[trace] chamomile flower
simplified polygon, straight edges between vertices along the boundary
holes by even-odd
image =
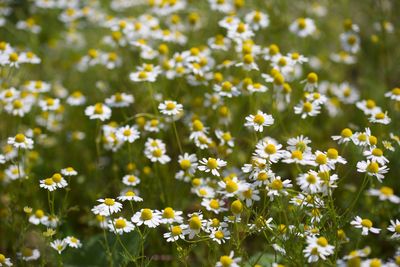
[[[125,233],[128,233],[134,230],[135,226],[130,222],[124,218],[123,217],[120,217],[113,219],[108,222],[108,226],[109,230],[119,235],[121,235]]]
[[[239,257],[234,258],[234,253],[232,250],[229,255],[225,255],[221,256],[219,260],[216,264],[215,266],[218,267],[238,267],[240,266],[241,258]]]
[[[122,208],[122,204],[116,201],[112,198],[106,198],[96,200],[102,204],[97,205],[90,210],[96,215],[106,216],[110,216],[112,214],[119,212]]]
[[[207,173],[210,172],[215,176],[220,176],[220,174],[218,170],[222,167],[226,166],[227,164],[227,162],[221,159],[217,158],[209,157],[208,159],[204,158],[198,162],[201,164],[198,167],[199,170]]]
[[[378,200],[384,201],[388,200],[393,203],[397,204],[400,203],[400,197],[399,197],[394,194],[394,190],[390,187],[386,186],[382,186],[380,189],[376,189],[372,188],[368,190],[368,194],[372,196],[376,196],[380,199]]]
[[[341,134],[339,135],[335,135],[331,137],[333,140],[338,142],[338,144],[342,144],[347,143],[353,140],[353,134],[352,130],[348,128],[344,128],[341,132]]]
[[[56,190],[58,187],[56,182],[51,178],[45,178],[47,179],[40,180],[40,187],[45,189],[51,192]]]
[[[67,243],[63,240],[58,239],[54,240],[54,241],[50,243],[51,247],[56,250],[58,254],[60,254],[64,251],[67,246]]]
[[[176,101],[167,100],[162,103],[159,104],[158,108],[162,114],[169,116],[175,116],[179,114],[183,111],[183,105],[176,102]]]
[[[48,220],[48,216],[46,216],[43,210],[39,209],[37,209],[29,218],[29,222],[35,225],[43,224],[44,225]]]
[[[126,191],[121,193],[123,194],[116,198],[121,201],[126,201],[141,202],[144,200],[136,194],[133,190],[129,189],[128,190],[124,190]]]
[[[134,186],[140,183],[140,179],[136,176],[131,174],[127,175],[125,175],[122,179],[122,181],[125,185],[130,186]]]
[[[373,114],[369,117],[369,121],[373,123],[378,123],[386,125],[390,123],[392,118],[388,117],[387,112],[379,112],[377,113]]]
[[[221,245],[222,244],[223,244],[228,240],[230,239],[230,233],[228,230],[228,229],[221,227],[217,228],[213,228],[211,231],[210,235],[209,235],[211,239],[212,240]]]
[[[75,169],[71,167],[66,167],[68,168],[65,168],[61,170],[61,174],[65,176],[76,176],[78,173]]]
[[[334,253],[334,246],[330,245],[325,237],[308,236],[307,239],[307,246],[303,251],[303,252],[309,263],[313,262],[317,262],[319,259],[326,260],[326,258]]]
[[[311,35],[315,33],[316,29],[316,28],[315,24],[313,20],[309,18],[299,18],[293,22],[289,27],[289,30],[299,36],[303,38]]]
[[[17,253],[18,256],[22,258],[23,261],[34,261],[40,258],[40,251],[37,249],[32,249],[27,247],[23,247],[25,248],[22,248],[21,252]]]
[[[174,242],[180,239],[184,240],[185,238],[184,232],[187,228],[189,226],[182,224],[180,225],[170,225],[169,228],[169,232],[163,234],[163,237],[167,239],[165,240],[168,242]]]
[[[297,114],[301,114],[301,118],[304,119],[308,117],[308,116],[313,117],[314,117],[320,113],[320,109],[321,109],[320,105],[316,102],[315,101],[311,102],[307,101],[302,101],[294,107],[294,113]]]
[[[73,236],[68,236],[63,239],[66,244],[70,247],[75,248],[81,248],[82,246],[82,244],[80,240]]]
[[[203,220],[203,215],[200,213],[191,213],[193,214],[189,214],[188,226],[183,232],[186,237],[187,234],[189,239],[193,239],[195,236],[199,234],[201,230],[205,227],[206,223],[206,220]]]
[[[201,205],[204,207],[209,211],[213,212],[216,214],[223,212],[227,210],[228,209],[223,206],[225,206],[225,202],[223,200],[207,198],[203,198]]]
[[[250,26],[253,30],[257,31],[264,28],[268,27],[269,23],[269,19],[268,15],[262,12],[258,11],[254,11],[247,14],[246,14],[245,18],[245,22],[250,25]]]
[[[132,143],[137,140],[140,136],[140,132],[138,130],[136,126],[132,126],[127,125],[117,129],[116,135],[121,141],[126,142]]]
[[[292,186],[291,181],[289,180],[283,180],[282,182],[282,178],[278,176],[275,176],[268,184],[266,188],[268,192],[267,194],[270,198],[271,201],[275,199],[274,198],[279,196],[288,195],[286,188],[291,188]]]
[[[390,220],[391,225],[387,228],[387,230],[393,233],[391,237],[393,239],[399,239],[400,237],[400,222],[397,218],[396,220]]]
[[[299,185],[303,192],[313,194],[317,193],[321,191],[321,182],[320,177],[319,177],[317,172],[310,170],[308,173],[300,174],[300,176],[296,179],[298,184]]]
[[[69,105],[74,106],[80,106],[86,103],[86,98],[80,91],[76,91],[69,95],[66,101]]]
[[[98,119],[102,121],[108,120],[111,116],[112,111],[111,110],[109,107],[104,104],[100,103],[96,103],[95,105],[89,106],[85,109],[85,115],[89,117],[91,119]]]
[[[13,264],[10,259],[11,258],[6,258],[6,256],[5,255],[0,253],[0,266],[13,266]]]
[[[365,150],[363,153],[363,154],[368,160],[377,162],[378,163],[381,165],[384,165],[388,163],[390,161],[383,155],[383,151],[381,149],[377,148],[371,148],[373,149]]]
[[[20,133],[13,137],[9,137],[7,142],[10,146],[11,145],[17,149],[33,149],[33,145],[34,143],[32,139],[28,137],[21,133]]]
[[[375,161],[372,161],[369,160],[365,161],[361,161],[357,163],[357,171],[363,173],[367,173],[368,175],[376,177],[380,183],[384,178],[384,173],[385,175],[388,171],[389,170],[387,166],[385,165],[381,165]]]
[[[137,212],[132,216],[131,221],[138,226],[142,225],[143,224],[151,228],[154,228],[158,226],[162,221],[160,212],[151,210],[152,209],[144,208]]]
[[[247,127],[252,128],[256,131],[261,132],[263,132],[263,127],[266,127],[272,125],[274,122],[274,120],[272,116],[265,113],[259,110],[256,115],[250,115],[246,117],[246,122],[244,125]]]
[[[106,98],[105,103],[110,107],[116,108],[120,108],[127,107],[133,103],[134,103],[134,98],[132,95],[124,93],[116,93],[108,98]]]
[[[361,228],[362,230],[362,235],[368,235],[368,231],[369,232],[376,234],[380,234],[378,233],[382,230],[381,229],[375,228],[374,229],[373,224],[371,220],[365,218],[365,219],[360,218],[362,217],[356,216],[355,218],[350,224],[356,228]]]
[[[170,207],[166,207],[165,209],[161,211],[161,223],[166,224],[178,223],[182,223],[183,222],[183,218],[182,216],[183,212],[181,211],[177,211],[173,209]]]
[[[390,91],[386,93],[385,92],[385,97],[390,98],[388,99],[394,100],[398,102],[400,102],[400,88],[397,87],[395,88]]]

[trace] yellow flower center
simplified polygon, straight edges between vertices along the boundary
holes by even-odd
[[[299,28],[302,29],[304,29],[306,26],[306,22],[305,18],[299,18],[298,20],[297,18],[297,23]]]
[[[217,160],[214,158],[209,158],[207,162],[207,167],[209,167],[211,169],[216,169],[218,166]]]
[[[23,248],[21,252],[24,257],[29,257],[33,255],[33,253],[32,249],[28,248]]]
[[[293,151],[291,154],[291,158],[294,159],[302,160],[303,158],[303,153],[301,151],[297,150]]]
[[[312,111],[313,110],[313,106],[310,102],[307,102],[303,103],[303,110],[308,113]]]
[[[323,247],[326,247],[328,244],[328,242],[326,238],[324,237],[319,237],[317,240],[317,244]]]
[[[109,198],[105,198],[104,203],[105,205],[109,206],[113,206],[115,203],[114,199]]]
[[[237,27],[237,31],[238,33],[242,33],[245,32],[246,28],[245,24],[243,23],[239,23],[239,25]]]
[[[214,199],[212,199],[209,204],[209,206],[213,209],[218,209],[220,206],[218,200]]]
[[[97,103],[96,105],[95,103],[94,109],[94,113],[97,114],[103,114],[103,104],[99,103]]]
[[[124,219],[117,219],[115,222],[115,226],[117,229],[121,229],[126,227],[126,220]]]
[[[149,209],[143,209],[141,212],[141,219],[144,220],[151,220],[153,216],[153,212]]]
[[[59,173],[55,173],[52,177],[53,181],[57,183],[61,182],[62,178],[62,177]]]
[[[367,167],[367,171],[371,173],[378,173],[379,169],[379,167],[378,163],[374,162],[371,162]]]
[[[5,264],[5,260],[6,260],[5,256],[2,254],[0,254],[0,262],[1,264]]]
[[[26,138],[24,134],[17,134],[15,137],[15,142],[19,143],[23,143],[24,142]]]
[[[189,226],[191,229],[198,230],[201,228],[201,221],[199,217],[198,216],[194,216],[190,218],[189,222]]]
[[[317,164],[322,165],[326,164],[327,162],[327,156],[324,154],[321,153],[317,155],[315,160]]]
[[[310,83],[314,84],[314,83],[318,82],[318,75],[316,73],[312,72],[308,74],[307,78],[307,82]]]
[[[264,123],[265,121],[265,119],[263,115],[261,114],[256,114],[254,117],[253,122],[260,125]]]
[[[216,231],[215,233],[215,237],[218,239],[223,239],[224,237],[224,233],[221,231]]]
[[[274,190],[279,190],[283,189],[283,184],[281,180],[280,179],[276,179],[272,181],[269,185],[270,188]]]
[[[35,212],[35,217],[39,218],[39,219],[43,217],[44,215],[44,214],[43,210],[39,209]]]
[[[348,138],[352,136],[353,135],[352,131],[348,128],[346,128],[341,131],[341,136],[345,138]]]
[[[392,94],[398,96],[400,96],[400,88],[396,88],[392,89]]]
[[[311,174],[308,174],[306,177],[306,181],[311,184],[315,184],[317,180],[315,176]]]
[[[363,226],[369,228],[371,228],[373,225],[372,221],[368,219],[362,219],[361,224]]]
[[[387,196],[391,196],[395,193],[394,192],[392,188],[386,186],[382,186],[380,189],[380,191],[383,195]]]
[[[385,118],[385,114],[381,112],[380,112],[376,114],[375,115],[375,119],[381,120]]]
[[[368,109],[372,109],[376,107],[376,105],[375,101],[370,99],[371,100],[367,100],[366,102],[366,106]]]
[[[50,186],[54,184],[54,182],[52,178],[48,178],[44,180],[45,185],[46,185]]]
[[[173,226],[171,230],[171,232],[173,236],[177,236],[182,234],[182,230],[180,226]]]
[[[236,192],[238,189],[239,188],[237,183],[231,180],[230,180],[226,182],[226,191],[230,193]]]
[[[170,207],[168,207],[164,209],[163,213],[163,217],[166,218],[170,219],[174,218],[175,214],[174,210]]]
[[[231,205],[231,209],[232,213],[237,214],[241,213],[243,209],[243,205],[240,200],[237,200],[233,201]]]
[[[167,102],[166,107],[167,110],[172,110],[176,108],[176,104],[173,102]]]
[[[233,259],[228,256],[221,256],[220,258],[220,262],[223,267],[227,267],[231,266],[232,262],[233,264]]]
[[[9,60],[12,62],[17,62],[19,57],[17,53],[11,53],[9,56]]]
[[[156,149],[152,152],[152,155],[157,158],[161,157],[162,155],[162,150],[158,148]]]
[[[381,157],[383,155],[383,151],[382,150],[378,148],[374,148],[372,151],[372,155],[379,157]]]
[[[338,157],[338,151],[336,149],[332,148],[331,148],[327,150],[327,157],[330,159],[337,159]]]
[[[202,131],[204,127],[202,122],[199,120],[195,120],[193,123],[193,130],[196,131]]]

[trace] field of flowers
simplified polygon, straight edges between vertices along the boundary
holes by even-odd
[[[221,267],[344,266],[361,267],[400,266],[400,162],[400,15],[400,2],[396,0],[323,1],[285,0],[1,0],[0,5],[0,266],[217,266]]]

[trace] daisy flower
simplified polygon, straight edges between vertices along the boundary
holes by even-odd
[[[326,260],[326,258],[334,253],[334,246],[328,244],[328,240],[324,237],[308,236],[306,242],[307,240],[307,246],[303,251],[304,255],[308,260],[309,263],[313,262],[317,262],[319,259]]]
[[[184,235],[188,235],[189,239],[193,239],[196,235],[200,233],[201,229],[202,230],[206,223],[206,220],[203,220],[203,215],[200,213],[192,213],[194,214],[189,214],[188,227],[183,231]]]
[[[35,225],[44,224],[48,221],[48,216],[46,216],[43,210],[39,209],[37,211],[29,217],[29,222]]]
[[[227,177],[222,180],[224,181],[219,181],[218,184],[219,188],[222,190],[218,192],[220,193],[227,197],[232,197],[239,194],[241,192],[247,190],[249,186],[247,183],[240,180],[236,177],[230,178],[232,177]]]
[[[121,141],[126,142],[132,143],[140,137],[140,132],[138,131],[136,126],[132,126],[126,125],[126,126],[118,128],[117,132],[116,133],[117,139],[118,137]]]
[[[82,244],[80,240],[73,236],[68,236],[64,238],[64,242],[70,247],[74,248],[78,248],[82,247]]]
[[[211,231],[210,235],[209,235],[211,239],[212,240],[216,242],[220,245],[225,243],[226,241],[230,239],[230,233],[228,230],[228,229],[221,227],[217,228],[213,228]]]
[[[392,118],[388,117],[387,112],[383,113],[384,112],[379,112],[374,114],[373,114],[369,117],[369,121],[373,123],[378,123],[386,125],[390,123]]]
[[[23,259],[21,260],[28,261],[34,261],[40,258],[40,251],[37,249],[32,249],[25,247],[17,255]]]
[[[169,232],[163,234],[163,237],[167,239],[165,240],[168,242],[174,242],[180,239],[184,240],[185,239],[185,235],[183,233],[187,228],[187,226],[182,224],[183,225],[170,225],[169,228]]]
[[[162,212],[161,223],[166,224],[178,223],[182,223],[183,222],[183,218],[182,216],[183,212],[181,211],[176,211],[170,207],[166,207]]]
[[[388,200],[393,203],[397,204],[400,203],[400,197],[399,197],[395,195],[393,190],[391,187],[383,186],[379,189],[374,189],[372,188],[368,190],[368,194],[372,196],[376,196],[379,197],[379,200],[384,201]]]
[[[104,104],[100,103],[96,103],[95,105],[89,106],[85,109],[85,115],[89,117],[91,119],[98,119],[102,121],[107,120],[111,117],[111,114],[112,112],[110,108]]]
[[[225,203],[223,200],[207,198],[203,198],[201,205],[207,209],[209,211],[211,211],[217,214],[221,212],[223,212],[227,210],[227,208],[224,208]]]
[[[357,171],[363,173],[367,172],[366,173],[371,176],[375,176],[378,180],[380,182],[382,182],[382,179],[384,179],[384,174],[388,172],[389,168],[385,165],[380,166],[377,162],[368,160],[366,161],[361,161],[357,163]]]
[[[234,258],[234,253],[232,250],[229,255],[225,255],[221,256],[219,260],[216,264],[215,266],[218,267],[238,267],[240,266],[241,258],[239,257]]]
[[[179,114],[183,111],[183,105],[176,102],[176,101],[167,100],[162,103],[159,104],[158,108],[162,114],[169,116],[175,116]]]
[[[61,170],[61,174],[65,176],[76,176],[78,173],[75,169],[71,167],[66,167],[68,168],[65,168]]]
[[[124,107],[128,107],[130,104],[134,103],[134,98],[132,95],[124,93],[117,93],[108,98],[106,98],[105,102],[108,106],[113,107],[120,108]]]
[[[338,142],[338,144],[340,144],[347,143],[353,140],[353,134],[352,130],[348,128],[344,128],[341,132],[341,134],[339,135],[335,135],[331,137],[333,140]]]
[[[33,149],[33,145],[34,143],[32,139],[27,137],[23,134],[19,133],[14,137],[9,137],[7,143],[18,149]]]
[[[222,167],[226,166],[227,164],[227,162],[223,160],[222,159],[209,157],[208,159],[204,158],[198,162],[202,165],[198,165],[198,169],[207,173],[210,172],[215,176],[220,176],[220,174],[218,170]]]
[[[129,190],[125,190],[127,191],[120,196],[116,198],[121,201],[129,201],[140,202],[144,200],[136,194],[133,190],[127,189]]]
[[[40,187],[50,191],[50,192],[55,191],[58,187],[56,182],[51,178],[45,178],[47,179],[40,180]]]
[[[119,235],[121,235],[125,233],[128,233],[134,230],[135,226],[130,222],[124,218],[123,217],[119,217],[109,221],[108,224],[109,230]]]
[[[57,251],[59,255],[60,254],[61,254],[63,250],[67,247],[67,243],[63,240],[58,239],[54,240],[54,241],[50,243],[51,247]]]
[[[315,33],[316,32],[316,28],[315,24],[313,20],[309,18],[298,18],[297,20],[292,23],[289,27],[289,30],[299,36],[303,38],[311,35]]]
[[[372,227],[373,225],[372,221],[368,219],[362,219],[362,218],[358,216],[357,215],[353,221],[351,221],[351,225],[352,225],[356,228],[361,228],[362,230],[362,235],[368,235],[368,231],[369,232],[377,234],[382,230],[377,228]]]
[[[130,175],[125,175],[122,179],[122,181],[125,185],[130,186],[134,186],[140,183],[140,179],[134,175],[128,174]]]
[[[390,98],[388,99],[394,100],[398,102],[400,102],[400,88],[396,88],[398,87],[395,88],[390,91],[386,93],[385,92],[385,97]]]
[[[308,117],[308,116],[313,117],[319,114],[320,112],[321,106],[314,101],[312,102],[306,101],[302,101],[294,107],[294,113],[297,114],[301,114],[301,118],[304,119]]]
[[[303,192],[313,194],[317,193],[321,191],[321,182],[320,177],[319,177],[317,172],[310,170],[308,173],[302,174],[296,179],[297,183],[300,187]]]
[[[142,225],[143,224],[151,228],[155,228],[156,227],[162,222],[160,212],[156,211],[152,211],[151,209],[145,208],[137,212],[132,216],[131,221],[138,226]]]
[[[397,218],[396,220],[390,220],[391,225],[386,229],[394,234],[390,237],[393,239],[399,239],[400,237],[400,222]]]
[[[262,111],[259,110],[256,115],[250,115],[246,117],[246,122],[244,125],[247,127],[252,128],[256,131],[261,132],[263,132],[263,127],[269,126],[273,124],[274,122],[274,120],[272,116],[262,112]]]
[[[6,258],[6,256],[5,255],[0,253],[0,266],[12,266],[13,264],[10,259],[11,258]]]
[[[91,211],[96,215],[106,216],[110,216],[112,214],[119,212],[122,208],[122,204],[116,201],[112,198],[107,198],[103,199],[98,199],[97,201],[101,203],[93,208],[92,209]]]
[[[291,181],[287,179],[287,180],[282,181],[281,177],[277,176],[267,185],[267,188],[266,188],[268,192],[267,194],[270,198],[271,202],[275,197],[283,195],[288,195],[288,192],[284,189],[289,188],[293,187],[292,186]]]
[[[381,165],[384,165],[390,161],[383,155],[383,151],[381,149],[377,148],[373,148],[364,151],[363,154],[368,160],[377,162],[378,163]]]

